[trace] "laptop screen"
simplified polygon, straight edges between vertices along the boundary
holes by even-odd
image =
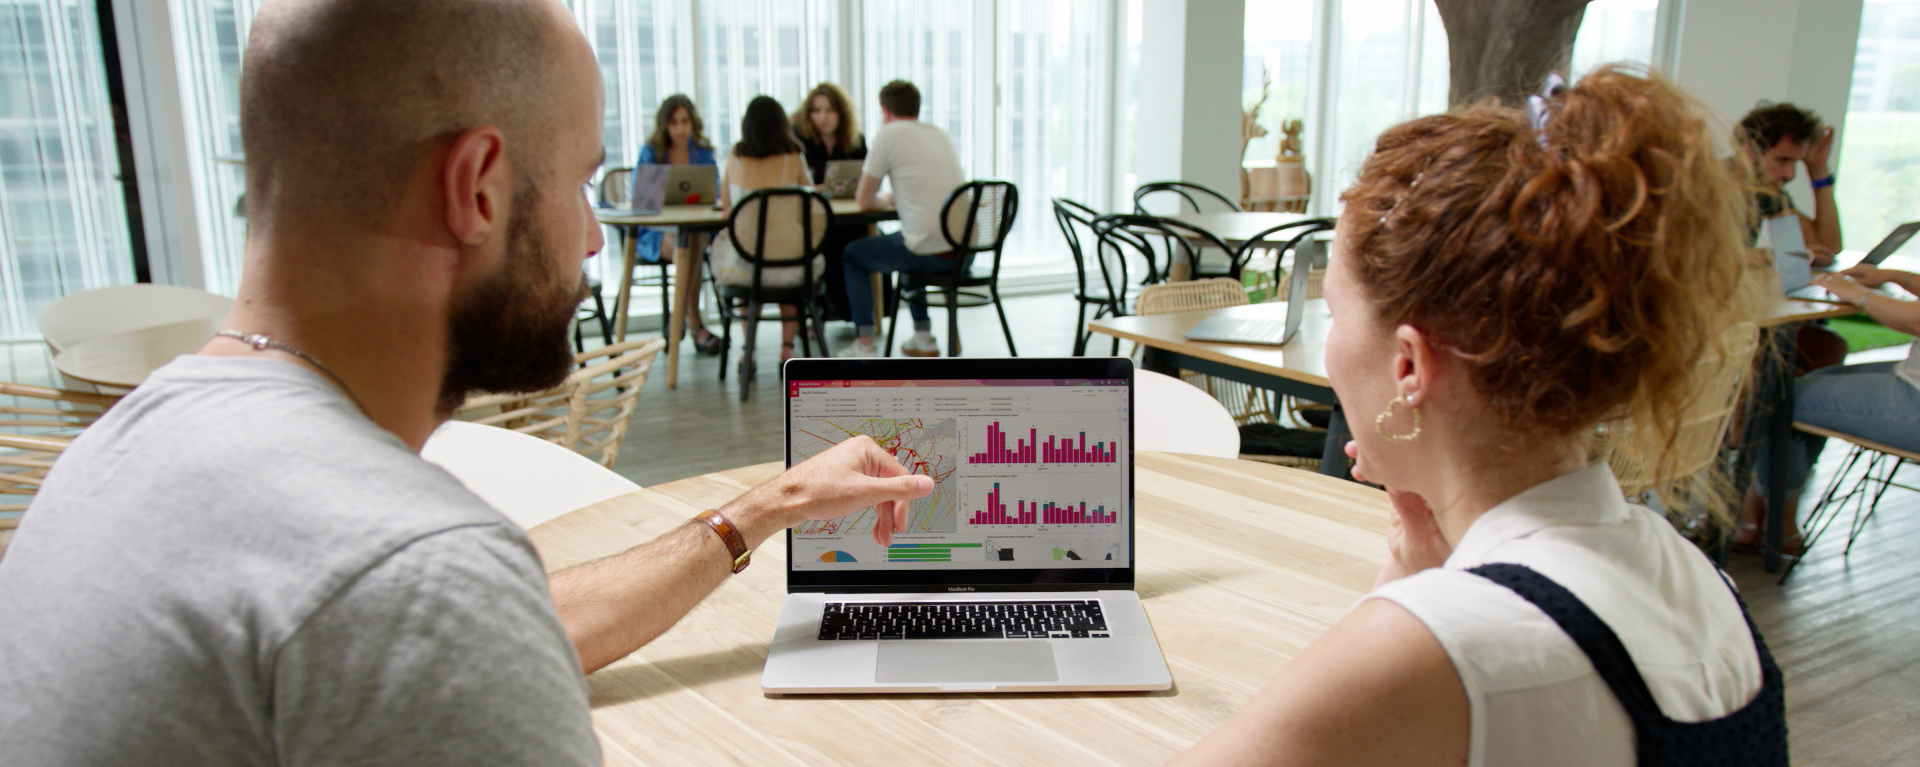
[[[1094,359],[1073,360],[796,360],[787,368],[787,463],[793,465],[856,435],[869,435],[911,472],[934,477],[935,491],[911,504],[908,525],[884,548],[871,539],[876,512],[871,507],[838,519],[803,523],[788,535],[789,588],[856,587],[949,590],[965,585],[1002,586],[1132,582],[1131,364],[1124,360]]]

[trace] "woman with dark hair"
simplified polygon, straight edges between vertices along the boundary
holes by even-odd
[[[810,182],[800,144],[795,139],[785,111],[775,99],[762,95],[750,100],[742,119],[741,139],[735,146],[726,165],[720,191],[723,211],[731,214],[733,202],[756,190],[784,186],[807,186]],[[730,237],[723,232],[716,237],[708,258],[716,280],[723,284],[745,286],[752,281],[753,265],[737,254]],[[797,244],[802,234],[798,214],[780,218],[778,208],[762,213],[770,217],[766,223],[769,251],[775,251],[785,244]],[[767,287],[791,287],[799,285],[805,276],[801,265],[763,267],[761,285]],[[792,358],[798,322],[790,319],[782,322],[781,362]],[[817,255],[811,268],[816,281],[821,278],[825,260]],[[781,317],[797,317],[798,306],[780,304]]]
[[[810,91],[792,118],[795,134],[803,145],[813,185],[824,184],[827,164],[836,160],[865,160],[868,150],[864,135],[860,132],[850,99],[841,88],[831,82],[821,82]],[[843,275],[843,252],[848,244],[869,234],[869,225],[862,223],[848,223],[832,227],[822,249],[827,258],[826,279],[830,315],[836,318],[851,318]]]
[[[848,97],[841,88],[831,82],[822,82],[808,93],[800,109],[792,117],[794,132],[803,146],[814,185],[824,183],[827,162],[835,160],[863,160],[867,153],[864,137],[860,131]]]
[[[1672,446],[1684,410],[1699,392],[1697,363],[1746,340],[1726,330],[1758,317],[1767,300],[1762,282],[1748,279],[1743,192],[1717,152],[1701,106],[1657,75],[1602,68],[1568,89],[1557,79],[1523,111],[1487,103],[1387,129],[1347,192],[1324,291],[1334,323],[1326,343],[1328,379],[1354,423],[1354,473],[1388,489],[1387,557],[1373,590],[1182,761],[1308,764],[1786,764],[1782,680],[1725,576],[1658,513],[1625,501],[1608,465],[1591,454],[1598,425],[1626,418],[1644,464],[1668,482],[1680,479]]]
[[[716,165],[715,151],[704,133],[704,124],[693,101],[685,94],[672,94],[662,101],[656,114],[653,131],[640,150],[636,164],[695,165]],[[696,349],[702,354],[713,355],[719,353],[721,340],[703,326],[698,308],[700,295],[695,290],[686,320]],[[661,231],[644,227],[639,229],[635,243],[635,253],[637,261],[651,263],[674,259],[670,248],[663,252]]]

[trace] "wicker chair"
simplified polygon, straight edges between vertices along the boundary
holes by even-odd
[[[1633,443],[1643,436],[1618,421],[1604,426],[1599,437],[1599,452],[1608,462],[1624,493],[1629,497],[1655,491],[1669,496],[1670,500],[1682,501],[1716,477],[1712,471],[1721,461],[1728,430],[1739,410],[1746,381],[1758,345],[1759,331],[1754,323],[1742,323],[1723,332],[1722,340],[1728,355],[1707,354],[1695,365],[1691,388],[1700,393],[1680,414],[1680,427],[1671,446]],[[1649,466],[1640,457],[1667,454],[1678,456],[1670,468],[1672,477],[1661,477],[1658,466]]]
[[[535,436],[575,451],[610,468],[614,462],[640,390],[656,355],[666,346],[661,338],[646,338],[595,349],[575,356],[576,369],[559,388],[536,394],[502,394],[478,396],[468,400],[454,415],[461,420],[501,427]]]
[[[1209,279],[1151,285],[1142,288],[1135,302],[1135,313],[1140,316],[1241,306],[1248,304],[1245,286],[1235,279],[1221,277]],[[1244,384],[1182,370],[1179,377],[1213,396],[1225,406],[1237,424],[1275,421],[1273,411],[1265,392]]]
[[[0,395],[8,398],[8,404],[0,404],[0,530],[10,530],[18,526],[20,519],[54,461],[84,427],[92,423],[120,398],[115,396],[0,382]]]

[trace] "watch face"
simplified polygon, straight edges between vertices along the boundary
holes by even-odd
[[[692,186],[690,181],[682,180],[679,184],[679,190],[684,192],[690,190]]]

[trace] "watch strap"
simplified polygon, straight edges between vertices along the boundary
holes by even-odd
[[[731,572],[737,574],[747,567],[750,561],[751,552],[739,530],[729,519],[716,510],[706,510],[695,517],[710,527],[721,539],[726,546],[733,561]]]

